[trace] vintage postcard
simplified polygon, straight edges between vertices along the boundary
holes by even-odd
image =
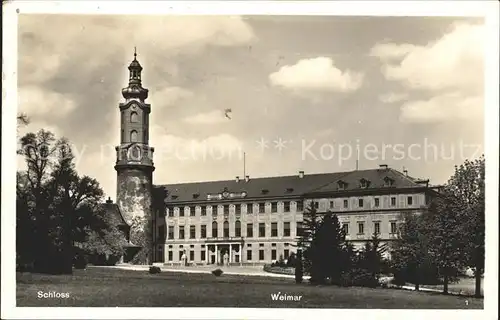
[[[113,1],[9,1],[4,6],[2,177],[2,318],[276,319],[313,317],[386,318],[395,316],[409,318],[496,319],[498,270],[498,4],[494,2],[258,1],[237,2]]]

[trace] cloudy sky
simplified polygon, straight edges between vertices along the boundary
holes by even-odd
[[[442,184],[453,172],[453,166],[480,154],[483,148],[483,29],[481,20],[460,18],[374,17],[297,17],[256,16],[250,17],[125,16],[21,15],[19,19],[19,108],[30,116],[32,122],[22,132],[46,128],[71,140],[77,155],[77,171],[98,178],[108,196],[115,198],[116,182],[114,146],[119,143],[119,102],[123,100],[120,90],[127,85],[127,69],[137,45],[138,59],[143,67],[143,85],[150,90],[148,102],[152,104],[150,144],[156,148],[154,184],[233,178],[243,175],[242,151],[246,153],[246,173],[252,177],[295,174],[301,169],[307,173],[355,170],[358,148],[360,169],[374,168],[383,163],[400,170],[404,167],[414,176]],[[232,109],[228,119],[224,114],[224,109]]]

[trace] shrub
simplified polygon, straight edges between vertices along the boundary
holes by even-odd
[[[224,272],[220,269],[215,269],[217,270],[213,270],[212,273],[214,275],[217,277],[221,276],[223,273]]]
[[[81,253],[77,253],[74,259],[73,264],[75,268],[76,269],[85,269],[88,263],[86,257]]]
[[[159,267],[155,266],[150,266],[149,271],[150,274],[157,274],[161,272],[161,269]]]

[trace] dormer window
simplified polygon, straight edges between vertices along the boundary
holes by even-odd
[[[347,183],[343,181],[338,181],[338,189],[341,190],[345,190],[347,187]]]
[[[175,195],[170,196],[173,198],[171,199],[175,199],[174,200],[178,198],[178,197],[179,196]]]
[[[363,177],[360,181],[360,187],[363,188],[367,188],[369,185],[370,183],[371,182],[365,179]]]
[[[193,199],[197,199],[200,195],[199,193],[195,193],[191,196],[193,196]]]
[[[290,193],[293,192],[294,189],[292,188],[286,188],[286,193]]]
[[[385,177],[384,180],[384,185],[385,187],[389,187],[393,185],[394,184],[394,180],[388,177]]]
[[[262,194],[268,194],[269,192],[269,190],[267,189],[263,189],[261,190]]]

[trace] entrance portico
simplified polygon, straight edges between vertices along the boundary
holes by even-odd
[[[242,263],[241,252],[242,252],[243,242],[241,238],[231,239],[226,238],[221,240],[215,239],[211,239],[207,241],[205,247],[206,253],[205,255],[207,264],[222,264],[226,263],[224,258],[227,253],[227,264],[236,263]]]

